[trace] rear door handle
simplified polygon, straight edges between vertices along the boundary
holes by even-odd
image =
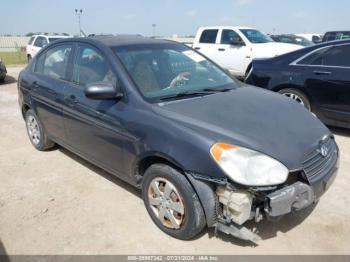
[[[194,49],[198,50],[202,49],[199,47],[194,47]]]
[[[225,51],[225,49],[223,48],[219,48],[218,51]]]
[[[333,73],[326,71],[314,71],[314,74],[317,75],[330,75]]]

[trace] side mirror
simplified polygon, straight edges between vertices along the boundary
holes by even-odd
[[[230,45],[241,46],[245,46],[245,44],[243,40],[241,39],[236,39],[238,38],[230,40]]]
[[[96,100],[102,100],[117,99],[123,97],[123,93],[117,91],[115,87],[110,83],[102,82],[96,82],[98,83],[93,83],[88,85],[85,89],[85,96],[88,98]]]

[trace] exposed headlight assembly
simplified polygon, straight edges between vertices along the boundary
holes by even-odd
[[[249,149],[222,143],[215,143],[210,150],[211,155],[220,167],[226,174],[230,178],[235,182],[243,185],[252,186],[265,186],[276,185],[284,183],[287,179],[289,171],[282,163],[266,155]]]

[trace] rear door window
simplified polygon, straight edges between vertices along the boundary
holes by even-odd
[[[52,78],[64,80],[68,80],[67,74],[70,56],[72,50],[72,46],[65,44],[66,45],[61,45],[54,47],[50,49],[46,52],[40,55],[37,60],[34,71]]]
[[[318,64],[320,64],[326,66],[335,66],[346,67],[350,67],[350,45],[342,45],[340,46],[336,46],[330,49],[323,55],[321,59],[319,59]]]
[[[321,49],[311,54],[299,62],[298,63],[298,64],[303,65],[326,66],[327,66],[350,67],[350,44],[346,45],[335,46],[327,48]]]
[[[332,47],[327,47],[329,48],[323,48],[312,53],[301,60],[296,64],[301,65],[313,65],[317,64],[319,60],[322,56],[324,54]]]
[[[203,31],[201,36],[200,39],[200,43],[209,43],[214,44],[216,41],[217,36],[218,32],[219,31],[215,29],[211,29],[209,30],[205,30]]]

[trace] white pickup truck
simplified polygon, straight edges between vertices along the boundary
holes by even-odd
[[[193,45],[193,48],[197,50],[224,68],[230,71],[231,74],[236,76],[242,79],[248,72],[248,67],[254,58],[269,58],[296,50],[302,48],[301,46],[290,44],[274,42],[269,36],[255,29],[246,27],[219,26],[217,27],[202,27],[198,29]]]

